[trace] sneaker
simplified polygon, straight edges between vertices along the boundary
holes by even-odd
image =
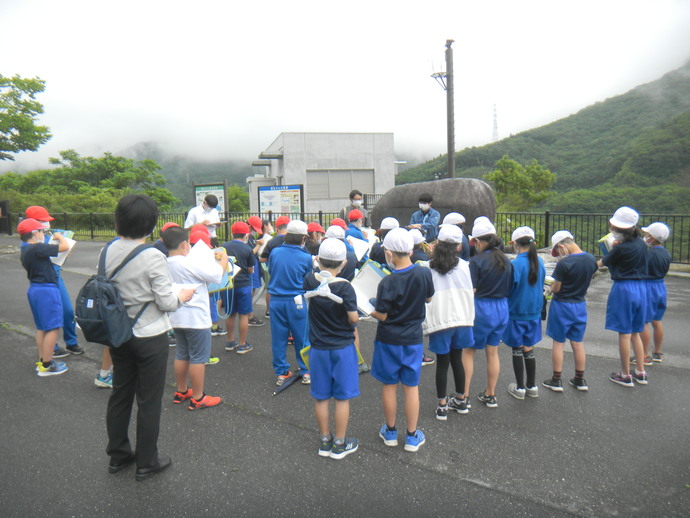
[[[371,369],[370,365],[365,362],[358,364],[358,373],[360,374],[365,373],[370,371]]]
[[[253,345],[252,347],[249,343],[245,343],[247,344],[237,346],[236,354],[245,354],[253,350]]]
[[[538,386],[533,386],[535,387],[527,387],[526,390],[526,396],[535,398],[539,396],[539,391]]]
[[[61,348],[60,347],[56,345],[56,346],[53,353],[53,358],[61,358],[69,356],[69,352],[65,349]]]
[[[168,336],[168,341],[169,347],[175,347],[176,345],[176,338],[174,334],[175,333],[169,333]]]
[[[631,375],[626,375],[620,372],[612,373],[609,378],[611,381],[620,385],[628,387],[634,387],[633,379]]]
[[[478,399],[486,405],[487,407],[491,408],[495,408],[499,405],[497,405],[497,401],[495,395],[488,395],[484,392],[477,395]]]
[[[215,365],[219,363],[220,361],[221,360],[217,357],[209,357],[208,361],[205,362],[205,365]]]
[[[265,323],[264,321],[254,316],[249,319],[249,326],[254,327],[259,327],[264,325]]]
[[[388,430],[388,426],[384,424],[379,431],[379,437],[383,439],[384,444],[387,446],[394,447],[398,445],[398,433],[397,429],[395,430]]]
[[[193,395],[191,388],[188,388],[186,392],[182,392],[176,391],[174,394],[173,403],[178,404],[179,404],[188,399],[191,399]]]
[[[648,366],[653,364],[653,358],[649,356],[645,356],[644,361],[645,362],[643,362],[645,366]],[[629,363],[632,365],[636,365],[636,359],[635,357],[631,357]]]
[[[447,419],[449,409],[448,400],[446,397],[446,404],[442,405],[439,399],[439,401],[436,408],[436,419],[442,421],[446,421]]]
[[[449,398],[448,404],[449,410],[454,410],[458,413],[463,414],[467,414],[470,408],[467,402],[466,398],[459,399],[458,397],[454,396]]]
[[[643,385],[647,385],[648,384],[648,380],[647,373],[645,372],[640,372],[636,370],[634,370],[634,371],[631,375],[633,380],[639,384]]]
[[[59,375],[65,373],[68,369],[67,365],[63,362],[51,361],[50,365],[47,367],[43,365],[43,362],[37,362],[37,375],[43,377],[48,376]]]
[[[569,383],[579,391],[588,391],[588,387],[584,378],[573,378],[569,380]]]
[[[332,449],[330,453],[330,458],[335,459],[341,459],[348,455],[357,451],[358,447],[358,440],[354,438],[346,438],[343,444],[338,444],[334,443]]]
[[[331,435],[329,440],[322,440],[318,452],[319,456],[326,457],[330,457],[332,448],[333,448],[334,441]]]
[[[653,363],[662,363],[663,361],[663,353],[659,353],[653,352],[652,355],[652,359]]]
[[[101,377],[99,373],[94,379],[94,383],[97,387],[102,388],[111,388],[112,390],[112,373],[110,373],[105,377]]]
[[[433,365],[435,362],[436,361],[432,358],[428,356],[424,355],[422,361],[422,366],[431,365]]]
[[[227,351],[231,351],[238,347],[238,345],[239,345],[237,341],[228,341],[230,342],[226,342],[225,350]]]
[[[222,403],[222,398],[215,396],[210,396],[205,393],[200,400],[197,400],[192,397],[190,398],[190,402],[188,408],[191,411],[199,409],[203,409],[213,407],[218,405]]]
[[[227,332],[222,326],[218,325],[214,326],[212,326],[211,331],[212,336],[223,336],[227,334]]]
[[[84,349],[78,345],[67,345],[66,348],[68,352],[74,355],[80,355],[85,353]]]
[[[282,375],[278,375],[277,378],[276,385],[279,386],[283,385],[283,383],[292,377],[292,373],[293,372],[289,371],[286,374]]]
[[[304,385],[310,385],[311,383],[311,378],[310,373],[306,373],[302,375],[301,379],[301,383]]]
[[[526,389],[522,388],[518,388],[516,383],[510,383],[508,389],[509,394],[515,398],[520,400],[524,400],[525,398],[526,393]]]
[[[406,451],[412,452],[416,452],[425,442],[425,437],[423,433],[418,429],[413,436],[406,434],[404,449]]]
[[[266,319],[270,319],[270,312],[267,310],[266,309],[264,316]]]
[[[553,378],[546,380],[542,381],[542,385],[550,389],[555,392],[563,392],[562,381],[562,379],[558,378]]]

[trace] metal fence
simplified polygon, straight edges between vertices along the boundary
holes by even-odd
[[[571,232],[582,249],[600,257],[601,252],[597,241],[608,232],[610,214],[594,214],[554,213],[547,211],[542,213],[514,213],[502,212],[496,214],[495,225],[500,236],[508,243],[514,229],[520,226],[528,226],[534,229],[537,237],[537,242],[540,247],[549,247],[551,234],[559,230],[567,230]],[[55,220],[51,223],[52,228],[66,229],[74,231],[78,239],[106,239],[115,237],[114,213],[51,213]],[[690,264],[690,215],[656,214],[643,214],[640,218],[640,225],[645,226],[659,220],[667,224],[671,230],[671,235],[665,246],[671,254],[674,263]],[[246,221],[252,214],[271,221],[282,215],[308,222],[317,222],[327,229],[331,220],[338,217],[338,213],[319,211],[296,213],[260,213],[238,212],[221,213],[221,219],[225,222],[217,228],[218,240],[227,240],[230,236],[230,226],[237,221]],[[182,226],[187,213],[160,213],[158,226],[153,233],[157,237],[164,222],[172,221]],[[20,215],[16,213],[7,214],[9,234],[13,233]]]

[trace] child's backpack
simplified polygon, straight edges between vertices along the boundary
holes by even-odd
[[[119,292],[112,279],[124,266],[142,251],[153,246],[149,244],[141,244],[131,251],[108,278],[105,274],[105,265],[106,253],[113,240],[103,250],[100,257],[97,274],[90,277],[81,289],[77,297],[75,305],[75,319],[82,331],[87,341],[114,347],[118,347],[130,340],[133,335],[132,328],[147,307],[149,303],[144,304],[133,320],[129,317]]]

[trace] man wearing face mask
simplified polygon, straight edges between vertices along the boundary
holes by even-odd
[[[218,203],[218,199],[215,195],[209,194],[204,199],[201,204],[191,209],[188,214],[183,227],[188,230],[196,224],[202,224],[206,226],[210,234],[212,246],[217,248],[218,244],[216,234],[216,226],[221,223],[218,210],[216,210]]]
[[[342,208],[339,213],[339,218],[345,221],[348,221],[348,216],[350,212],[356,209],[362,213],[363,219],[361,227],[371,227],[371,222],[368,215],[368,211],[363,206],[363,194],[358,190],[352,190],[349,195],[350,204]]]
[[[419,210],[413,213],[410,219],[407,229],[419,229],[422,233],[426,241],[430,242],[434,241],[437,237],[440,218],[440,213],[431,207],[433,200],[432,195],[428,193],[423,193],[418,197],[419,206]]]

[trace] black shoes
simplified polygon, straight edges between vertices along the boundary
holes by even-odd
[[[135,477],[137,481],[143,481],[154,475],[163,471],[169,467],[172,463],[171,458],[166,456],[159,456],[157,465],[147,468],[137,468]]]
[[[111,459],[109,466],[109,473],[116,473],[122,470],[135,462],[136,459],[134,455],[132,455],[120,461],[115,461]]]

